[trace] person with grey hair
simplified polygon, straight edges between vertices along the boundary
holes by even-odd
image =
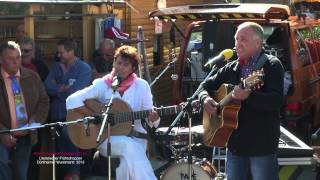
[[[0,60],[1,64],[0,69],[0,100],[1,104],[0,119],[0,130],[10,130],[29,126],[33,123],[45,123],[49,108],[49,99],[39,76],[34,72],[21,66],[21,53],[19,45],[12,41],[0,43]],[[36,144],[38,140],[38,131],[28,131],[17,131],[10,133],[6,133],[0,134],[0,180],[27,180],[27,174],[32,146]]]
[[[15,43],[16,41],[19,45],[19,42],[25,40],[23,39],[28,37],[27,31],[26,33],[25,28],[25,27],[24,23],[20,23],[22,24],[17,25],[15,31]],[[42,60],[42,55],[43,53],[40,47],[34,44],[33,48],[34,54],[34,58],[38,60]]]
[[[115,43],[113,40],[109,39],[104,39],[100,42],[99,46],[99,50],[98,48],[93,54],[92,64],[93,74],[93,79],[99,78],[111,72],[113,65],[115,49],[116,49]]]
[[[205,111],[211,115],[211,118],[218,116],[218,103],[210,96],[209,92],[216,90],[224,83],[234,87],[232,91],[232,101],[240,102],[239,110],[235,114],[234,121],[238,124],[232,133],[227,144],[227,161],[226,172],[228,180],[246,180],[251,176],[253,180],[278,180],[278,174],[277,150],[280,133],[280,122],[279,118],[280,110],[284,98],[283,93],[283,84],[284,70],[282,65],[278,58],[274,56],[265,54],[262,49],[263,41],[263,29],[259,24],[252,22],[244,22],[238,26],[235,36],[235,44],[236,52],[239,57],[237,61],[233,61],[228,63],[223,67],[213,76],[208,79],[203,86],[203,90],[199,94],[200,101],[203,105]],[[263,69],[264,73],[263,84],[260,88],[253,90],[240,87],[241,80],[247,78],[255,71]]]
[[[22,66],[29,69],[33,70],[33,71],[38,73],[42,81],[44,81],[46,78],[49,72],[49,70],[45,63],[42,60],[35,58],[35,44],[34,40],[28,37],[21,37],[17,43],[20,45],[21,51]]]

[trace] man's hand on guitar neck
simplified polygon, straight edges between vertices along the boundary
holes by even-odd
[[[232,98],[238,100],[242,101],[246,99],[247,99],[251,92],[250,90],[246,89],[239,88],[241,87],[237,85],[232,92]]]
[[[218,103],[212,99],[212,98],[208,96],[208,98],[207,96],[203,102],[203,106],[206,111],[212,116],[216,116],[218,112],[217,112],[218,110],[217,105],[218,107]]]

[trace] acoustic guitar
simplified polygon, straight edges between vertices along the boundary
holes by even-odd
[[[112,121],[110,131],[110,135],[115,136],[123,135],[127,135],[131,132],[133,120],[138,119],[142,119],[147,117],[152,110],[146,110],[134,112],[133,113],[130,107],[127,103],[118,98],[115,98],[110,109],[110,113],[112,117]],[[68,126],[68,130],[69,136],[73,144],[79,148],[84,149],[88,149],[95,148],[100,144],[95,142],[101,126],[101,123],[89,123],[87,126],[83,123],[76,123]],[[96,100],[91,99],[85,101],[85,106],[93,112],[97,114],[102,114],[105,109],[104,105]],[[178,113],[181,109],[180,104],[175,106],[171,106],[156,108],[155,110],[158,112],[159,116],[174,114]],[[69,110],[67,113],[67,121],[73,121],[85,118],[85,116],[73,110]],[[107,129],[105,129],[104,133],[101,137],[101,143],[107,138]]]
[[[238,121],[237,116],[240,109],[240,102],[232,99],[232,91],[233,89],[231,85],[224,84],[219,87],[219,89],[213,93],[213,98],[218,104],[218,113],[216,117],[212,117],[204,108],[203,113],[204,145],[211,147],[213,146],[218,147],[225,147],[234,129],[238,128]],[[254,72],[245,79],[241,81],[240,86],[242,89],[253,90],[263,85],[263,80],[264,74],[263,70],[259,70]]]

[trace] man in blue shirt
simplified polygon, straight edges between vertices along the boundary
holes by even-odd
[[[74,41],[70,40],[62,40],[58,42],[57,54],[61,61],[56,63],[51,70],[48,76],[45,81],[45,85],[47,92],[51,98],[50,117],[51,122],[62,122],[66,121],[66,117],[67,113],[66,108],[66,98],[71,94],[79,90],[84,88],[90,84],[91,78],[91,69],[89,65],[76,56],[77,45]],[[57,142],[56,144],[57,148],[56,151],[65,153],[72,152],[78,152],[78,150],[71,142],[68,136],[67,128],[65,126],[61,132],[61,136],[57,138]],[[65,179],[79,178],[80,166],[75,164],[66,165],[63,167]]]

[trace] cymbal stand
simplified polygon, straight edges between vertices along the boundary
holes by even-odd
[[[188,140],[188,150],[187,152],[188,156],[187,154],[188,160],[188,176],[190,180],[192,179],[192,145],[191,147],[192,141],[192,133],[191,131],[192,123],[191,119],[192,115],[192,108],[190,105],[187,111],[188,123],[189,128],[188,137],[189,135]]]
[[[99,143],[102,135],[104,131],[106,123],[107,123],[107,149],[108,167],[108,180],[111,180],[111,140],[110,136],[111,124],[112,120],[113,119],[109,118],[110,113],[109,115],[110,108],[111,108],[115,93],[116,89],[116,86],[113,90],[110,100],[106,106],[106,108],[105,112],[102,113],[103,116],[103,120],[100,128],[99,133],[97,137],[96,142]]]
[[[161,77],[169,68],[174,67],[174,65],[177,60],[177,58],[176,58],[174,59],[169,63],[167,65],[165,68],[165,69],[162,70],[159,75],[155,77],[155,78],[150,84],[150,89]]]

